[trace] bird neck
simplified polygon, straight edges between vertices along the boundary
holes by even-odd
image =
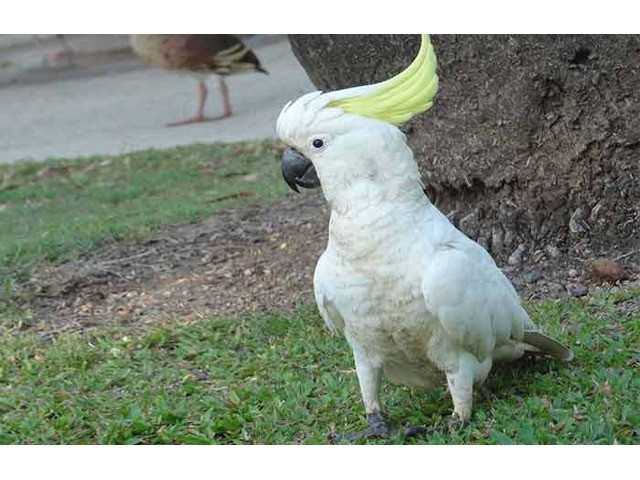
[[[423,230],[417,226],[429,218],[429,209],[433,207],[424,193],[419,172],[411,151],[407,148],[393,162],[389,159],[389,166],[370,177],[362,177],[343,184],[341,188],[324,193],[332,208],[329,230],[329,243],[346,259],[356,263],[360,259],[383,258],[392,261],[393,252],[406,250],[418,242],[417,238]]]
[[[420,176],[419,170],[411,151],[405,143],[403,137],[403,141],[387,149],[383,158],[370,158],[358,166],[355,161],[346,161],[347,169],[357,169],[358,175],[352,178],[343,171],[326,171],[318,169],[324,194],[333,211],[338,215],[355,216],[361,211],[366,210],[371,214],[371,209],[384,205],[400,213],[404,211],[413,211],[418,208],[423,208],[431,204],[424,193],[424,186]]]
[[[346,194],[333,203],[329,228],[329,243],[343,258],[352,262],[357,262],[362,259],[369,261],[373,258],[384,259],[385,262],[394,262],[395,252],[405,252],[419,242],[419,237],[424,230],[419,226],[429,218],[429,209],[433,207],[417,183],[413,183],[400,194],[391,195],[387,192],[366,186],[361,189],[355,188],[351,191],[352,195]]]

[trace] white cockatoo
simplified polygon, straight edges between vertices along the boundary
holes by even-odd
[[[404,134],[396,127],[430,107],[437,90],[436,57],[428,36],[423,34],[420,51],[411,65],[397,76],[385,82],[327,93],[313,92],[285,105],[277,121],[277,134],[288,146],[283,155],[282,172],[291,189],[320,187],[331,208],[328,244],[317,264],[314,276],[315,297],[322,317],[330,330],[343,333],[352,349],[368,423],[367,436],[388,434],[379,398],[382,373],[392,382],[418,387],[433,387],[447,383],[453,402],[453,418],[464,423],[471,417],[473,388],[485,380],[494,362],[519,359],[526,351],[541,352],[569,362],[573,356],[570,349],[540,332],[527,315],[512,284],[496,265],[487,251],[455,228],[425,195],[418,168]]]

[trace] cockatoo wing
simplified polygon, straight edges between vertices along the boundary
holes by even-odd
[[[513,341],[520,341],[525,330],[530,330],[534,328],[513,287],[484,249],[466,238],[462,238],[438,245],[423,277],[422,292],[427,309],[438,319],[449,340],[458,347],[473,354],[479,361],[483,361],[495,348]]]
[[[334,253],[327,249],[319,258],[314,274],[314,290],[316,301],[320,314],[331,333],[341,333],[344,328],[344,319],[331,299],[335,297],[334,290],[339,288],[336,284],[334,272],[332,270],[332,264],[329,257]]]
[[[518,352],[529,351],[546,353],[568,362],[574,357],[572,351],[566,346],[541,332],[532,322],[523,307],[513,286],[484,249],[461,234],[457,239],[439,245],[423,276],[422,291],[427,308],[438,320],[451,341],[460,348],[471,353],[481,362],[492,352],[501,352],[501,356],[519,356]],[[507,351],[511,348],[515,349],[512,354]]]

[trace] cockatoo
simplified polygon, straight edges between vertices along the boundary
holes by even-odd
[[[325,93],[312,92],[284,106],[277,121],[277,134],[287,145],[282,158],[282,174],[291,189],[320,187],[331,209],[327,247],[316,265],[313,281],[316,303],[329,330],[343,333],[352,350],[368,424],[367,437],[391,434],[381,409],[380,390],[382,373],[393,383],[426,388],[447,384],[453,403],[453,419],[464,424],[471,417],[473,389],[486,379],[494,362],[515,360],[528,351],[549,354],[567,362],[574,356],[569,348],[542,333],[530,319],[511,283],[496,265],[489,252],[455,228],[425,195],[417,165],[399,125],[430,108],[438,87],[435,52],[428,36],[423,34],[419,53],[411,65],[397,76],[381,83]]]

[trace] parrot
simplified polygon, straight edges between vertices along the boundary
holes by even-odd
[[[382,375],[392,383],[425,389],[447,386],[453,403],[452,428],[466,424],[471,419],[474,389],[484,382],[495,362],[513,361],[527,354],[548,355],[562,361],[573,360],[572,349],[547,335],[534,324],[523,307],[516,290],[486,249],[460,232],[427,198],[415,158],[399,126],[431,107],[438,88],[437,59],[429,35],[422,35],[419,52],[411,64],[394,78],[378,83],[327,92],[315,91],[285,105],[277,120],[276,133],[285,145],[280,166],[285,181],[292,190],[320,188],[331,209],[327,245],[316,264],[313,279],[315,300],[322,319],[331,332],[343,335],[351,348],[368,427],[359,436],[370,438],[393,436],[380,401]]]

